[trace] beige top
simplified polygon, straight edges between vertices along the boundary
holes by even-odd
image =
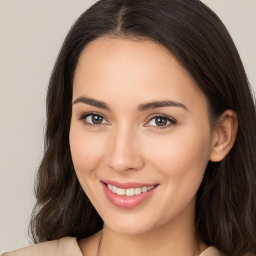
[[[41,243],[23,248],[23,249],[16,250],[12,252],[6,253],[1,254],[1,256],[83,256],[83,255],[78,245],[76,238],[72,237],[64,237],[64,238],[57,240],[46,242]],[[207,249],[202,252],[199,256],[221,256],[221,255],[216,248],[212,247],[208,247]]]

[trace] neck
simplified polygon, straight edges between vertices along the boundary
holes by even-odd
[[[168,256],[172,255],[179,256],[190,256],[199,255],[201,251],[205,249],[207,246],[197,240],[195,233],[195,225],[189,219],[185,224],[183,219],[183,223],[171,223],[144,233],[140,234],[121,234],[110,229],[108,226],[104,225],[102,232],[102,238],[100,246],[100,256],[115,256],[119,255],[126,256],[130,255],[137,256]]]

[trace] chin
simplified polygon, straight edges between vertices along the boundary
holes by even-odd
[[[119,226],[115,225],[111,225],[107,227],[111,228],[110,229],[117,233],[125,235],[134,235],[132,236],[140,235],[146,233],[152,229],[146,228],[148,227],[143,227],[136,225],[125,225]]]
[[[125,218],[112,218],[114,219],[104,221],[104,225],[105,225],[110,229],[117,233],[119,233],[125,235],[138,235],[149,232],[150,231],[154,229],[155,229],[155,223],[153,224],[154,221],[146,220],[140,217],[141,218],[133,218],[133,219],[123,217]]]

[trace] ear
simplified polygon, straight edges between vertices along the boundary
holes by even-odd
[[[237,115],[234,111],[230,110],[227,110],[223,112],[223,113],[217,121],[213,130],[212,139],[212,145],[210,155],[210,161],[217,162],[223,160],[225,157],[229,152],[233,146],[235,142],[238,128],[238,120]]]

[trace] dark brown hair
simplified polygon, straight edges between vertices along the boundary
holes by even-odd
[[[256,135],[255,131],[256,123],[255,106],[243,65],[235,46],[227,30],[218,17],[206,6],[198,0],[100,0],[80,16],[67,35],[58,57],[50,80],[47,97],[47,126],[45,138],[45,153],[38,172],[36,187],[36,194],[37,202],[33,212],[31,223],[31,231],[34,241],[38,242],[56,239],[66,236],[74,236],[79,239],[89,236],[102,228],[103,223],[82,189],[76,176],[71,158],[69,143],[69,133],[72,105],[72,89],[73,77],[79,56],[86,45],[96,39],[104,35],[117,36],[124,38],[148,38],[164,46],[171,51],[183,67],[191,74],[198,86],[208,99],[211,115],[216,120],[226,109],[233,109],[237,114],[239,122],[239,128],[235,145],[223,161],[215,163],[209,161],[204,178],[197,195],[196,212],[196,228],[198,237],[208,244],[216,247],[227,256],[239,256],[247,252],[256,253],[256,177],[255,173],[256,159]]]

